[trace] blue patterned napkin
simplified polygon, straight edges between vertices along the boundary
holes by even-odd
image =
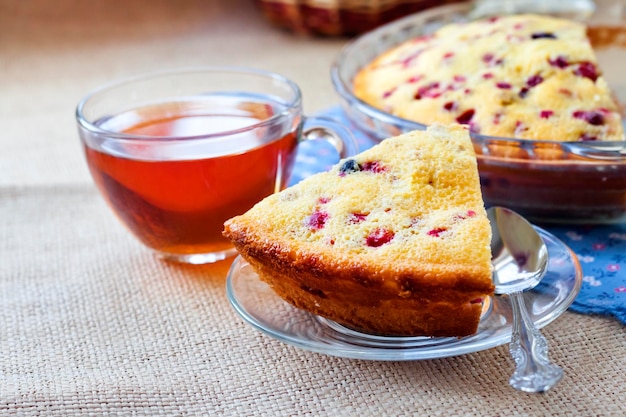
[[[573,312],[614,316],[626,325],[626,224],[606,226],[562,225],[541,227],[558,237],[576,253],[582,266],[584,278],[580,293],[570,308]],[[293,184],[314,173],[327,169],[337,162],[335,152],[330,146],[320,141],[302,143],[296,158],[296,167],[291,179]],[[338,105],[319,114],[332,118],[347,126],[351,125],[343,111]],[[352,128],[361,151],[370,148],[375,143]]]

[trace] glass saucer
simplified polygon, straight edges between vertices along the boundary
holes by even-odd
[[[508,298],[504,296],[493,296],[484,304],[483,312],[477,333],[463,338],[447,337],[388,337],[361,333],[347,328],[329,320],[296,308],[283,300],[266,284],[261,281],[251,266],[238,256],[230,268],[226,282],[228,299],[238,314],[250,325],[278,340],[307,350],[330,355],[358,359],[399,361],[429,359],[455,356],[480,351],[510,342],[512,314]],[[531,317],[539,328],[546,326],[566,311],[579,292],[582,282],[582,272],[575,254],[560,240],[545,230],[535,227],[547,245],[549,256],[548,270],[540,284],[532,290],[525,293],[526,304]]]

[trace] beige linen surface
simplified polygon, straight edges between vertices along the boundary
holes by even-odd
[[[92,0],[22,1],[0,0],[0,277],[0,416],[209,415],[244,416],[394,416],[398,415],[443,416],[626,416],[626,333],[623,325],[611,319],[567,313],[546,328],[552,358],[567,370],[565,380],[543,396],[517,393],[506,384],[513,367],[506,346],[458,357],[412,362],[384,362],[353,360],[312,353],[279,342],[245,324],[227,302],[224,285],[229,262],[203,267],[185,267],[159,261],[128,234],[97,194],[85,167],[73,119],[74,106],[85,92],[111,79],[161,68],[214,64],[248,65],[281,72],[302,85],[307,111],[317,111],[335,103],[327,69],[346,39],[314,39],[295,36],[270,27],[259,17],[250,0],[187,0]]]
[[[514,392],[507,383],[512,367],[506,346],[458,357],[412,362],[382,362],[345,359],[311,353],[281,343],[244,324],[227,302],[224,284],[228,263],[205,267],[183,267],[159,261],[130,237],[90,186],[6,188],[0,191],[0,227],[2,231],[0,277],[0,415],[89,415],[292,415],[357,416],[361,415],[488,416],[618,416],[626,414],[625,332],[616,321],[567,313],[544,330],[551,344],[551,357],[567,371],[564,381],[543,396]]]

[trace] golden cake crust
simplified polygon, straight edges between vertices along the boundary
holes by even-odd
[[[385,141],[371,149],[340,163],[328,172],[315,175],[297,185],[265,199],[249,211],[226,222],[224,233],[234,244],[244,259],[250,263],[263,281],[267,282],[278,295],[295,306],[365,332],[390,335],[464,336],[476,332],[484,299],[493,293],[490,258],[490,227],[481,199],[475,158],[467,130],[459,126],[450,127],[434,126],[426,132],[415,132]],[[349,160],[357,163],[361,170],[344,172]]]
[[[474,133],[491,136],[539,140],[568,141],[625,140],[618,107],[599,68],[584,25],[568,20],[536,15],[513,15],[445,26],[431,35],[406,41],[382,54],[358,73],[354,81],[354,94],[371,105],[403,118],[428,125],[437,122],[467,124]]]

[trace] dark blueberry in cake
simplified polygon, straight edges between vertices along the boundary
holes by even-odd
[[[504,89],[511,89],[512,87],[513,86],[509,83],[507,82],[497,82],[496,85],[497,88]]]
[[[531,38],[534,39],[557,39],[557,38],[553,33],[547,32],[538,32],[531,34]]]
[[[602,113],[598,111],[588,111],[578,110],[573,112],[573,117],[579,119],[585,120],[588,123],[595,126],[602,125],[605,123],[605,119]]]
[[[468,124],[472,119],[475,113],[475,109],[469,109],[464,112],[456,118],[456,121],[460,124]]]
[[[340,176],[344,176],[348,174],[356,172],[361,171],[361,168],[357,162],[353,159],[348,159],[343,163],[339,169],[339,174]]]
[[[520,98],[525,98],[527,95],[529,91],[529,88],[527,87],[523,87],[522,89],[521,87],[519,94]]]
[[[379,247],[390,242],[394,238],[395,234],[394,232],[388,229],[380,228],[376,228],[367,236],[366,241],[367,246],[372,247]]]
[[[329,214],[325,212],[315,211],[307,220],[307,224],[311,229],[316,230],[320,230],[325,227],[325,225],[329,218]]]

